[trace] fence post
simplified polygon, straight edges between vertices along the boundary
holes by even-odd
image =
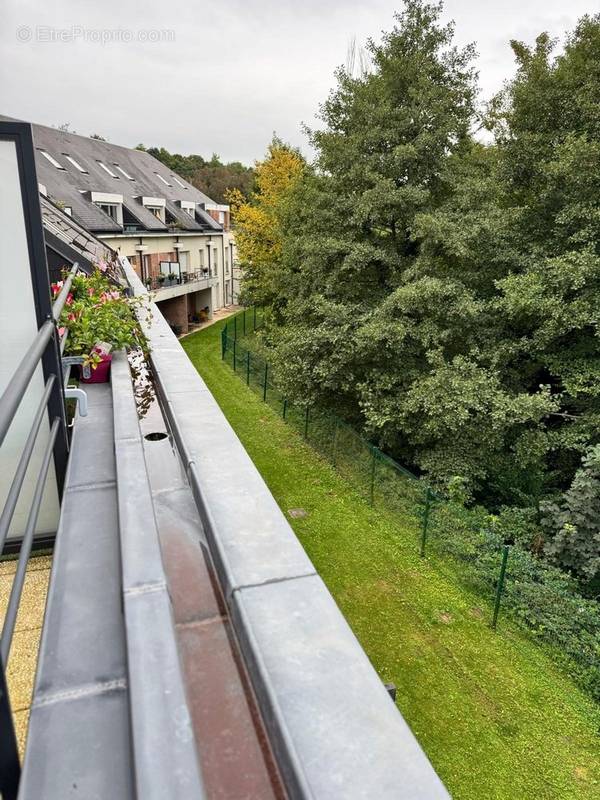
[[[496,595],[492,623],[491,628],[496,629],[498,617],[500,609],[501,600],[505,579],[506,570],[509,551],[509,545],[504,545],[503,549],[501,566]]]
[[[374,486],[375,480],[376,458],[376,452],[375,448],[371,446],[371,460],[370,483],[370,493],[369,491],[370,505],[373,506],[374,504]]]
[[[304,435],[304,439],[306,440],[308,436],[309,414],[310,410],[310,406],[308,404],[306,407],[305,414]]]
[[[430,487],[427,487],[425,501],[425,505],[423,519],[422,535],[420,552],[420,556],[424,557],[426,553],[426,548],[428,529],[428,525],[430,513],[432,494]]]
[[[256,331],[256,306],[253,306],[253,330]]]
[[[335,419],[335,423],[333,436],[332,453],[332,463],[335,468],[336,465],[337,449],[338,429],[339,421],[337,417]]]
[[[237,313],[233,319],[233,337],[237,342]]]
[[[246,333],[246,310],[244,307],[243,316],[243,334],[245,337]]]
[[[234,339],[233,342],[233,365],[234,373],[236,370],[236,339]]]
[[[222,360],[226,359],[225,358],[226,351],[227,345],[227,326],[225,326],[225,327],[222,331],[221,338]]]
[[[251,354],[249,349],[247,352],[246,379],[247,386],[249,386],[250,380],[250,362]]]
[[[268,367],[268,362],[265,362],[264,375],[263,399],[264,402],[266,402],[267,394],[267,389]]]
[[[285,397],[283,401],[282,416],[283,420],[287,419],[286,418],[288,401]]]

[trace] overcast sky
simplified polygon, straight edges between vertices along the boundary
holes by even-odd
[[[183,153],[220,154],[223,159],[250,162],[262,156],[273,132],[307,151],[301,124],[315,125],[315,113],[332,86],[334,67],[346,61],[349,44],[355,37],[358,45],[392,27],[394,11],[402,8],[402,0],[294,0],[185,0],[142,1],[130,0],[0,0],[0,113],[49,125],[68,123],[78,134],[100,133],[114,143],[133,146],[140,142]],[[514,69],[509,39],[516,38],[531,42],[542,29],[561,39],[582,14],[597,12],[599,0],[505,0],[446,0],[445,16],[455,20],[457,43],[475,41],[480,55],[478,64],[483,95],[490,96]]]

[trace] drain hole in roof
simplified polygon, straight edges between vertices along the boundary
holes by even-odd
[[[167,438],[167,433],[163,432],[152,432],[145,435],[144,438],[149,441],[158,441],[163,440]]]

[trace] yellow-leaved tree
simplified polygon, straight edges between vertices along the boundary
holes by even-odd
[[[281,214],[286,200],[303,174],[305,162],[299,151],[275,137],[269,145],[266,159],[255,164],[255,187],[248,201],[237,188],[227,192],[226,198],[231,207],[238,255],[242,272],[241,297],[244,304],[271,305],[277,296],[282,245],[281,224]]]

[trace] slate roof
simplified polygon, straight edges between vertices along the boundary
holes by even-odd
[[[40,202],[46,245],[54,251],[59,258],[64,258],[66,263],[71,264],[77,261],[85,272],[91,272],[95,265],[105,262],[108,266],[109,273],[114,277],[119,271],[117,263],[117,253],[88,231],[81,225],[45,197],[40,194]]]
[[[72,207],[72,217],[88,230],[97,233],[122,232],[123,228],[91,201],[90,192],[112,193],[123,195],[123,204],[141,224],[142,230],[167,232],[168,228],[142,205],[141,197],[160,197],[166,200],[168,213],[177,221],[176,229],[189,232],[222,231],[222,226],[203,210],[205,204],[214,204],[213,200],[146,152],[78,135],[42,125],[31,124],[36,151],[36,166],[39,182],[45,186],[49,197],[54,201]],[[182,210],[178,204],[181,200],[196,203],[196,220]],[[56,168],[42,153],[43,149],[64,168]],[[82,172],[65,157],[74,158],[86,172]],[[105,164],[115,177],[111,176],[99,163]],[[9,119],[0,115],[0,119]]]

